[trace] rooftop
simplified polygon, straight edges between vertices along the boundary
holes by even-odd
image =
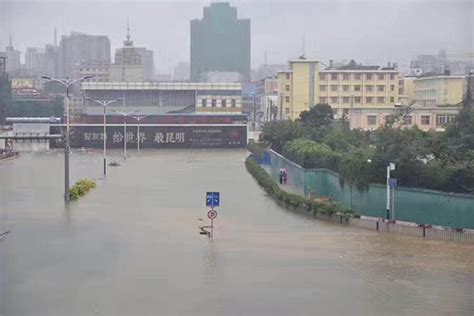
[[[353,60],[351,60],[348,64],[334,67],[330,65],[330,66],[325,69],[326,70],[349,70],[370,71],[374,71],[378,70],[387,71],[395,71],[396,69],[396,64],[393,65],[393,66],[389,63],[388,65],[383,67],[375,65],[364,65],[360,63],[358,63]]]
[[[242,90],[242,83],[226,83],[192,82],[82,82],[82,90]]]

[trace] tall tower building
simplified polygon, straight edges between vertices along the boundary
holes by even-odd
[[[60,77],[71,77],[74,72],[74,65],[82,62],[109,63],[110,65],[111,54],[110,41],[107,36],[98,36],[79,33],[72,33],[68,36],[62,36],[59,48],[59,69],[58,73]]]
[[[147,49],[143,47],[135,47],[131,38],[130,29],[127,25],[127,35],[123,47],[116,50],[114,63],[111,67],[110,81],[133,81],[154,80],[154,66],[153,51]]]
[[[12,41],[12,37],[10,35],[9,40],[9,44],[6,48],[6,50],[4,54],[7,58],[6,61],[6,72],[11,73],[9,74],[14,73],[20,71],[20,59],[21,53],[13,47]]]
[[[250,19],[237,19],[237,9],[228,3],[211,3],[210,6],[204,8],[203,18],[192,20],[190,25],[191,31],[191,81],[205,81],[208,74],[217,72],[228,73],[238,73],[241,80],[246,81],[250,80],[251,43],[250,40]]]

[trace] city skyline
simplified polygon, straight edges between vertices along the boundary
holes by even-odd
[[[280,1],[230,1],[238,10],[238,18],[251,18],[252,68],[265,63],[265,54],[269,64],[283,63],[302,54],[304,49],[306,55],[323,60],[353,58],[365,63],[384,63],[388,61],[398,62],[403,68],[416,54],[436,54],[440,48],[447,48],[449,53],[472,51],[473,39],[471,14],[469,1],[439,1],[429,5],[427,0],[382,3],[345,1],[335,5],[327,1],[287,3]],[[86,1],[14,1],[6,0],[0,6],[0,42],[2,50],[8,43],[8,36],[12,34],[14,47],[22,51],[22,60],[24,64],[24,53],[28,47],[42,47],[53,42],[54,27],[57,27],[58,42],[62,35],[67,35],[74,31],[94,35],[105,35],[110,37],[112,51],[120,47],[126,32],[126,22],[130,21],[132,34],[136,43],[154,51],[155,65],[158,72],[170,73],[177,63],[190,60],[190,21],[201,16],[203,7],[209,5],[212,1],[142,1],[137,3],[110,1],[100,1],[93,5],[98,8],[92,12],[87,11],[92,2]],[[104,10],[109,12],[109,16],[119,17],[105,23],[101,15]],[[30,22],[35,23],[34,33],[31,27]],[[88,18],[84,19],[86,11]]]

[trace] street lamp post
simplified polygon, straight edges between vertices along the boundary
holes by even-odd
[[[126,160],[127,156],[127,152],[126,154],[127,148],[127,125],[126,118],[127,116],[131,116],[131,114],[139,112],[139,110],[136,110],[128,112],[123,112],[112,109],[111,109],[112,111],[117,113],[123,116],[124,126],[124,160]]]
[[[53,78],[46,76],[41,76],[41,78],[52,82],[56,82],[62,84],[66,89],[66,122],[65,145],[65,185],[64,190],[65,188],[64,196],[65,202],[69,202],[69,162],[70,144],[69,135],[70,137],[69,129],[70,125],[69,114],[69,105],[70,101],[69,92],[70,87],[75,83],[83,81],[93,77],[93,75],[89,75],[91,76],[86,76],[78,79],[70,80],[68,78],[64,79],[59,79]]]
[[[107,140],[106,127],[106,107],[111,104],[115,102],[123,100],[121,99],[123,98],[119,98],[111,100],[96,100],[88,98],[86,99],[90,101],[91,101],[103,106],[103,172],[104,178],[106,175],[106,170],[107,166],[106,159],[106,144]]]
[[[394,170],[395,170],[395,163],[390,163],[387,166],[386,193],[386,218],[387,220],[390,219],[390,176],[390,172]]]
[[[143,116],[133,116],[131,117],[137,120],[137,151],[140,151],[140,140],[141,142],[140,135],[140,121],[145,118],[149,116],[150,115],[147,115]]]

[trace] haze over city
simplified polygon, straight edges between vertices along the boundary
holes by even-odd
[[[306,55],[323,60],[334,59],[349,60],[353,58],[363,63],[384,64],[389,61],[398,62],[401,68],[406,68],[411,58],[418,54],[436,54],[440,48],[449,48],[448,53],[468,52],[473,50],[473,12],[472,1],[458,0],[431,1],[427,0],[399,1],[287,1],[246,0],[230,2],[238,9],[238,17],[251,19],[252,68],[265,63],[265,51],[268,64],[282,64],[302,54],[304,37]],[[10,34],[13,39],[13,45],[22,51],[29,47],[40,47],[53,42],[53,29],[57,28],[58,40],[73,31],[97,35],[108,35],[111,41],[112,52],[122,45],[126,32],[127,21],[130,21],[132,37],[136,44],[154,50],[155,64],[158,72],[169,73],[176,63],[189,60],[190,20],[201,18],[203,7],[211,1],[160,1],[145,0],[137,1],[101,0],[97,1],[63,0],[52,1],[16,0],[3,0],[0,4],[0,43],[3,48],[8,44]]]
[[[243,0],[227,1],[197,0],[0,0],[0,316],[85,315],[243,315],[247,316],[340,315],[473,315],[474,307],[474,0],[359,1],[355,0]]]

